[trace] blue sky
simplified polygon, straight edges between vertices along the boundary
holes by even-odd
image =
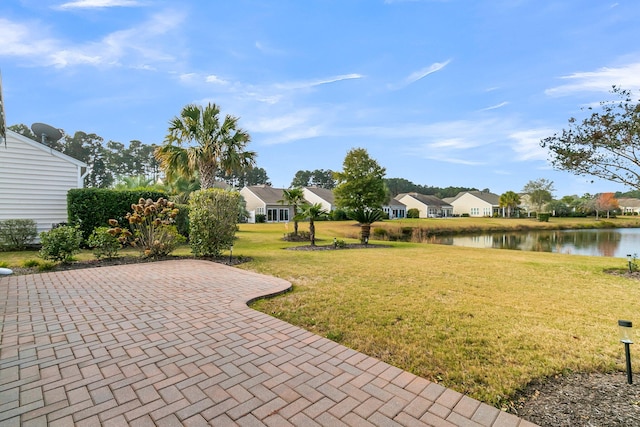
[[[186,104],[216,102],[224,113],[240,116],[240,125],[252,135],[251,149],[258,153],[257,165],[266,169],[274,186],[288,187],[297,170],[340,169],[345,155],[350,148],[363,147],[387,170],[387,177],[402,177],[422,185],[488,188],[498,194],[509,190],[520,191],[529,180],[543,178],[555,181],[556,196],[626,190],[619,185],[552,170],[547,161],[547,152],[539,147],[539,140],[564,128],[570,116],[583,117],[583,108],[611,98],[609,91],[614,84],[635,91],[640,90],[640,4],[635,0],[508,0],[313,0],[235,1],[193,0],[1,0],[0,5],[0,66],[8,124],[44,122],[71,133],[80,130],[124,143],[136,139],[149,144],[163,142],[169,122]]]

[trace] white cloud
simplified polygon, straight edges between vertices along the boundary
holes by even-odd
[[[227,85],[228,83],[227,81],[215,75],[208,75],[205,80],[206,80],[207,83],[212,83],[220,85]]]
[[[520,161],[539,160],[547,160],[548,156],[548,152],[544,148],[540,146],[540,141],[548,136],[553,135],[554,131],[550,129],[532,129],[528,130],[522,130],[514,132],[509,135],[509,138],[515,140],[516,144],[511,147],[516,154],[516,160]]]
[[[578,92],[609,92],[614,84],[625,89],[634,90],[640,89],[640,62],[638,62],[619,67],[604,67],[595,71],[587,72],[577,72],[561,78],[570,82],[546,90],[545,94],[554,96],[563,96]]]
[[[117,7],[137,7],[142,5],[139,1],[133,0],[78,0],[76,1],[68,2],[55,7],[55,9],[63,10],[78,9],[100,8]]]
[[[43,66],[54,66],[60,68],[78,65],[109,66],[125,66],[133,68],[154,69],[149,63],[175,61],[175,57],[165,51],[162,39],[167,33],[178,28],[184,19],[184,14],[173,11],[167,11],[154,15],[147,21],[136,27],[107,34],[102,39],[81,44],[70,44],[49,35],[46,27],[35,23],[16,23],[0,18],[0,39],[4,41],[0,45],[0,56],[12,56],[22,58],[32,63]]]
[[[349,74],[341,75],[321,79],[306,81],[279,83],[274,85],[275,89],[291,90],[304,89],[322,85],[327,84],[334,83],[346,80],[360,79],[364,77],[363,75],[354,73]]]
[[[488,111],[498,109],[503,107],[509,104],[510,103],[505,101],[495,105],[484,108],[479,111]]]
[[[431,64],[431,65],[420,70],[412,73],[405,79],[404,83],[407,85],[411,84],[429,75],[441,70],[447,66],[451,61],[451,59],[444,62],[438,62]]]

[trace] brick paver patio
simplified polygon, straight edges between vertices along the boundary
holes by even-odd
[[[289,290],[289,282],[206,261],[181,260],[0,278],[0,426],[132,425],[185,426],[505,426],[533,427],[531,423],[301,329],[246,307],[248,299]]]

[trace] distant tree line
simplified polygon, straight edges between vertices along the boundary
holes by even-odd
[[[404,178],[385,178],[384,181],[387,188],[391,196],[394,197],[399,194],[413,192],[428,195],[433,195],[439,198],[455,197],[457,195],[461,192],[470,191],[477,191],[477,188],[459,187],[451,186],[443,188],[416,184]]]

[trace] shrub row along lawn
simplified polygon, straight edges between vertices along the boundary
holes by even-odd
[[[255,303],[255,308],[426,378],[496,406],[507,405],[516,392],[533,380],[563,373],[624,370],[623,347],[618,340],[617,319],[637,320],[640,281],[604,273],[606,268],[625,268],[626,260],[619,259],[407,243],[389,243],[387,248],[322,251],[289,251],[281,248],[295,245],[277,240],[286,231],[283,225],[249,224],[240,227],[234,253],[252,257],[252,261],[240,267],[288,279],[294,286],[294,291],[285,295]],[[317,223],[318,244],[331,244],[334,236],[357,236],[358,228],[349,223]]]

